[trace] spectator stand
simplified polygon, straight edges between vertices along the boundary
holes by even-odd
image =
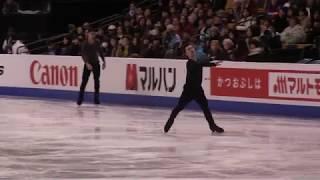
[[[238,61],[277,62],[300,62],[304,59],[318,59],[319,53],[316,43],[309,41],[316,39],[320,34],[319,24],[320,20],[317,10],[308,8],[313,6],[308,5],[305,9],[301,4],[301,10],[297,12],[299,6],[291,2],[277,0],[260,2],[260,4],[253,0],[243,0],[225,1],[227,9],[216,6],[217,1],[179,0],[159,0],[157,1],[142,1],[138,4],[131,3],[129,7],[122,12],[90,23],[85,23],[80,28],[70,24],[69,33],[43,39],[26,45],[35,47],[29,48],[31,53],[45,53],[59,55],[78,55],[77,49],[89,28],[96,31],[100,42],[106,56],[157,58],[166,58],[175,59],[183,57],[182,48],[184,43],[191,40],[201,44],[201,51],[208,52],[212,39],[220,43],[221,48],[219,53],[225,60]],[[303,20],[304,26],[299,25]],[[299,23],[292,24],[293,20]],[[35,45],[45,43],[44,45]]]

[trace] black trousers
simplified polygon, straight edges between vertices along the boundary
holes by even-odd
[[[92,69],[94,81],[95,99],[97,99],[99,98],[100,84],[100,64],[98,63],[96,64],[92,64],[93,69]],[[86,86],[88,82],[91,72],[87,67],[85,64],[84,67],[82,77],[82,82],[80,88],[79,99],[83,99],[84,94]]]
[[[172,125],[175,119],[179,113],[181,111],[185,108],[187,104],[193,100],[194,100],[198,103],[202,110],[209,125],[209,127],[211,127],[215,125],[215,123],[209,108],[208,105],[208,101],[206,97],[205,96],[203,89],[202,88],[198,90],[187,90],[185,89],[182,94],[177,105],[173,110],[166,125],[169,129]]]

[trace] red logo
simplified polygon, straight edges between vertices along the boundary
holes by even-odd
[[[37,85],[39,84],[43,85],[47,85],[58,86],[58,85],[65,86],[72,86],[77,87],[78,85],[78,69],[76,66],[72,66],[66,67],[68,66],[50,65],[44,65],[39,62],[40,61],[34,60],[31,65],[30,68],[30,76],[32,83]]]
[[[260,98],[264,98],[268,97],[268,71],[264,70],[244,69],[222,68],[211,68],[211,95],[224,96],[243,97]]]
[[[270,97],[277,98],[286,99],[290,99],[320,101],[320,83],[319,72],[293,71],[274,71],[269,73],[269,79],[270,84],[269,93]]]
[[[136,90],[138,89],[138,85],[137,70],[137,65],[135,64],[127,64],[126,82],[126,90]]]

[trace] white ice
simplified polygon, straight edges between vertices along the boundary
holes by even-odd
[[[239,179],[248,180],[252,179],[301,180],[320,180],[320,120],[311,120],[292,118],[258,116],[227,113],[213,113],[217,123],[227,130],[223,135],[211,134],[202,113],[195,111],[183,111],[178,117],[171,131],[167,134],[162,134],[162,128],[170,113],[171,109],[109,105],[102,105],[98,106],[86,104],[80,107],[76,106],[75,102],[65,101],[39,100],[8,97],[0,97],[0,179],[12,180],[37,179],[45,180],[114,179],[152,179],[156,180],[165,179]]]

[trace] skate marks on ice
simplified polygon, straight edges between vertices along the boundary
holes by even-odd
[[[78,108],[74,102],[69,102],[23,99],[19,99],[3,96],[0,100],[0,177],[6,179],[93,179],[175,179],[179,178],[190,179],[270,179],[309,180],[320,179],[320,140],[320,122],[311,120],[290,119],[275,117],[254,116],[218,113],[213,114],[217,123],[226,129],[226,133],[212,136],[201,112],[183,111],[178,117],[170,132],[166,134],[162,133],[163,126],[170,113],[170,109],[120,106],[98,106],[86,104]]]

